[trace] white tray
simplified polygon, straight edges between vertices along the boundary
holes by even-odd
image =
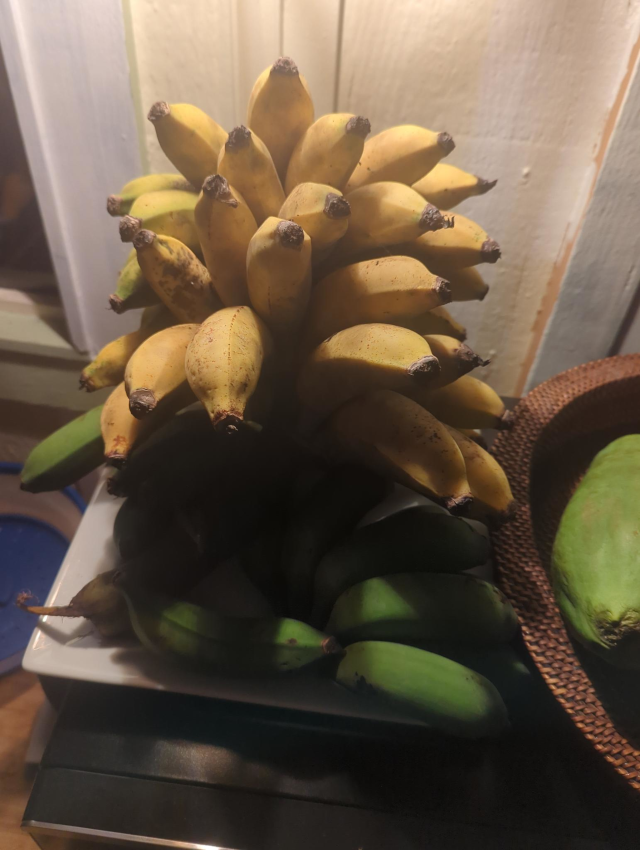
[[[170,691],[214,698],[356,717],[398,720],[393,714],[364,701],[328,680],[309,675],[258,680],[205,675],[177,667],[132,642],[105,643],[87,620],[44,616],[39,619],[23,659],[23,668],[36,674],[109,684]],[[113,521],[122,501],[108,495],[104,479],[98,486],[73,540],[45,605],[65,605],[95,575],[118,566],[118,556],[112,540]],[[229,613],[256,614],[263,610],[264,600],[246,597],[239,607],[238,600],[246,590],[243,584],[231,585],[239,570],[221,568],[215,569],[216,597],[220,598],[222,591],[227,596]],[[428,501],[402,487],[362,521],[372,521],[401,508]]]

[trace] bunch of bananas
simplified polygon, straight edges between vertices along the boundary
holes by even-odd
[[[106,201],[109,214],[120,217],[119,234],[133,246],[108,303],[116,313],[143,307],[140,329],[108,343],[82,372],[80,382],[85,391],[114,387],[105,403],[66,426],[35,449],[24,467],[23,488],[34,491],[64,486],[104,461],[118,468],[110,486],[128,497],[120,524],[123,561],[135,560],[166,525],[176,536],[166,553],[194,546],[196,569],[231,553],[239,537],[248,573],[257,562],[278,561],[277,580],[266,581],[264,569],[253,570],[281,617],[245,630],[179,602],[162,602],[140,589],[141,568],[136,582],[99,578],[63,611],[91,617],[106,634],[129,622],[143,642],[220,664],[223,658],[242,669],[245,661],[281,671],[340,651],[336,639],[349,646],[336,674],[337,681],[422,716],[440,728],[462,734],[490,734],[504,726],[504,706],[491,684],[446,657],[383,641],[496,643],[510,639],[516,626],[512,608],[491,584],[450,574],[481,563],[486,546],[456,513],[496,524],[511,517],[515,505],[504,472],[481,446],[477,429],[506,427],[509,417],[497,393],[469,372],[488,363],[464,343],[466,332],[443,307],[451,301],[483,300],[488,289],[476,266],[500,259],[500,246],[475,222],[449,211],[459,203],[496,185],[442,162],[455,146],[451,135],[412,125],[395,126],[371,137],[367,118],[339,112],[316,119],[307,84],[292,60],[282,57],[260,75],[250,97],[247,122],[228,133],[195,105],[157,102],[148,113],[162,149],[180,174],[155,174],[134,179]],[[451,513],[415,509],[377,523],[338,543],[382,497],[389,479],[430,498]],[[283,489],[298,472],[290,459],[303,457],[325,476],[309,496]],[[280,535],[272,507],[278,496],[300,506]],[[182,593],[184,581],[175,583],[175,560],[162,591],[172,598]],[[179,412],[198,401],[207,412],[198,416]],[[252,552],[251,518],[255,515],[260,547]]]

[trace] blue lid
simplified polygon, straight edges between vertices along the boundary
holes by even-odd
[[[34,618],[17,607],[15,601],[20,592],[27,591],[34,596],[34,604],[44,604],[70,543],[56,528],[41,520],[18,514],[0,514],[0,550],[3,567],[0,572],[0,675],[19,665],[35,624]]]

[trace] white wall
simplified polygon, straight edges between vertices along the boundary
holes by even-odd
[[[244,105],[254,77],[280,53],[291,53],[308,77],[321,111],[335,108],[367,115],[376,131],[399,122],[412,122],[453,133],[457,146],[449,161],[500,183],[490,195],[467,202],[459,211],[476,218],[503,247],[503,260],[493,268],[485,267],[493,289],[482,304],[456,305],[456,314],[469,326],[471,343],[484,355],[495,358],[487,373],[498,391],[509,393],[520,390],[559,287],[563,269],[602,157],[601,142],[608,134],[618,94],[640,26],[640,0],[443,0],[439,4],[420,0],[282,0],[190,0],[188,6],[179,0],[128,0],[141,111],[157,99],[194,101],[228,129],[244,119]],[[151,125],[146,122],[145,143],[154,171],[168,167],[156,145]]]

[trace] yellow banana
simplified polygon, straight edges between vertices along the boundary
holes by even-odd
[[[127,363],[124,380],[126,392],[129,398],[129,409],[132,415],[138,419],[142,419],[152,413],[160,402],[183,389],[187,382],[185,367],[185,356],[187,348],[199,326],[195,323],[174,325],[159,331],[146,339],[134,352]]]
[[[129,213],[120,220],[119,230],[122,241],[131,242],[139,230],[144,228],[164,236],[170,236],[184,243],[192,250],[199,252],[200,248],[194,220],[194,211],[198,196],[194,193],[176,190],[168,190],[143,194],[134,201]]]
[[[280,218],[290,220],[301,226],[311,239],[314,261],[322,258],[345,234],[349,226],[350,206],[346,199],[330,185],[315,183],[301,183],[295,187],[285,200],[278,214]]]
[[[340,268],[320,281],[312,291],[306,334],[309,344],[314,345],[336,332],[352,325],[375,322],[403,324],[406,318],[419,315],[450,300],[449,289],[447,283],[429,272],[424,265],[409,257],[399,256],[390,256],[379,259],[364,261]]]
[[[493,457],[472,438],[468,437],[451,427],[446,426],[450,434],[456,442],[465,460],[466,472],[473,500],[469,516],[496,524],[507,521],[515,515],[516,504],[507,478],[502,468]]]
[[[161,148],[170,161],[198,191],[206,176],[216,172],[219,153],[227,138],[227,133],[216,122],[200,109],[190,104],[169,104],[163,101],[158,101],[151,107],[147,118],[152,122]]]
[[[217,168],[217,172],[226,178],[229,183],[241,193],[259,225],[270,216],[277,216],[285,198],[283,189],[271,156],[266,146],[257,135],[242,125],[233,129],[220,152]]]
[[[446,163],[440,162],[419,180],[413,184],[413,188],[417,191],[427,200],[439,208],[449,210],[470,197],[485,194],[496,185],[497,180],[490,181],[469,173],[455,166]]]
[[[134,246],[137,252],[139,265],[150,286],[180,323],[200,322],[221,306],[211,287],[211,278],[206,268],[186,245],[169,236],[162,236],[144,228],[138,232],[134,239]]]
[[[467,337],[467,333],[466,328],[454,319],[445,307],[439,306],[408,320],[402,320],[397,323],[409,328],[422,335],[431,334],[439,334],[454,337],[463,342]]]
[[[435,390],[412,387],[408,395],[428,410],[442,422],[455,428],[477,429],[490,428],[504,429],[509,427],[511,417],[499,395],[487,384],[469,375],[464,375],[452,383]]]
[[[428,266],[432,265],[445,264],[448,269],[459,269],[483,263],[495,263],[501,257],[501,251],[497,242],[489,237],[481,227],[471,220],[461,215],[457,214],[450,219],[454,222],[454,227],[424,233],[412,242],[401,247],[410,255],[419,259]]]
[[[158,305],[158,297],[146,281],[139,266],[136,249],[132,247],[125,264],[119,273],[115,292],[109,296],[109,306],[117,315],[132,309],[149,306]]]
[[[313,102],[305,79],[300,73],[295,63],[288,57],[280,57],[274,64],[263,71],[256,81],[249,99],[247,124],[262,140],[270,152],[279,175],[284,184],[288,164],[293,150],[298,140],[314,120]]]
[[[271,336],[265,324],[251,308],[246,306],[224,308],[204,321],[188,347],[185,362],[187,377],[191,388],[207,410],[215,429],[230,434],[236,432],[243,419],[247,403],[256,389],[264,360],[272,350]]]
[[[298,224],[271,216],[265,221],[252,237],[247,250],[247,283],[251,306],[274,332],[290,332],[298,326],[307,308],[311,291],[311,260],[312,250],[310,238]]]
[[[401,392],[414,383],[429,385],[439,375],[440,367],[428,343],[424,338],[405,328],[379,323],[357,325],[338,332],[324,341],[312,352],[300,371],[297,387],[300,399],[307,408],[322,414],[329,414],[347,400],[370,390],[384,388]]]
[[[483,359],[474,353],[471,348],[464,343],[453,337],[445,335],[424,335],[424,337],[432,351],[433,355],[437,358],[440,365],[440,372],[429,385],[429,389],[436,389],[451,383],[479,366],[487,366],[490,361]]]
[[[352,208],[347,232],[336,249],[336,255],[341,258],[371,249],[406,241],[416,240],[419,235],[428,231],[435,231],[452,227],[452,219],[448,219],[432,205],[425,202],[423,198],[409,186],[396,182],[377,182],[348,193],[346,198]]]
[[[368,119],[348,113],[326,114],[314,122],[299,139],[294,149],[288,166],[285,187],[288,196],[299,183],[310,182],[328,184],[338,190],[342,191],[362,155],[366,136],[370,133],[371,128]]]
[[[195,211],[196,225],[206,264],[211,275],[212,284],[224,306],[248,305],[248,295],[246,281],[246,256],[250,240],[257,228],[256,220],[241,194],[232,187],[222,175],[210,175],[204,182]]]
[[[101,416],[101,432],[103,437],[105,461],[110,464],[119,467],[124,465],[134,445],[140,441],[149,433],[151,420],[143,421],[134,418],[129,411],[129,402],[123,381],[111,393],[104,404]]]
[[[489,290],[489,286],[483,279],[477,267],[471,266],[464,268],[450,268],[446,262],[429,261],[429,268],[435,274],[444,278],[449,282],[451,289],[452,301],[456,302],[460,301],[483,300]]]
[[[470,488],[466,476],[464,460],[455,442],[441,423],[419,405],[399,393],[383,389],[353,398],[336,411],[327,421],[326,432],[347,455],[355,457],[366,465],[441,503],[454,512],[466,510],[471,500]]]
[[[122,216],[128,213],[133,203],[140,195],[157,191],[172,190],[170,189],[195,192],[194,187],[183,177],[174,173],[162,173],[142,176],[134,179],[125,184],[118,194],[107,196],[107,212],[113,216]]]
[[[151,307],[147,307],[143,312],[139,329],[116,339],[104,346],[92,361],[82,370],[80,378],[80,387],[88,392],[92,392],[107,387],[116,385],[123,380],[126,366],[129,359],[138,346],[153,333],[170,323],[171,316],[163,305],[159,305]]]
[[[441,159],[449,154],[455,147],[452,137],[446,132],[434,132],[415,125],[399,125],[380,132],[365,142],[362,156],[347,185],[347,193],[364,185],[384,181],[395,181],[411,185],[429,172]]]

